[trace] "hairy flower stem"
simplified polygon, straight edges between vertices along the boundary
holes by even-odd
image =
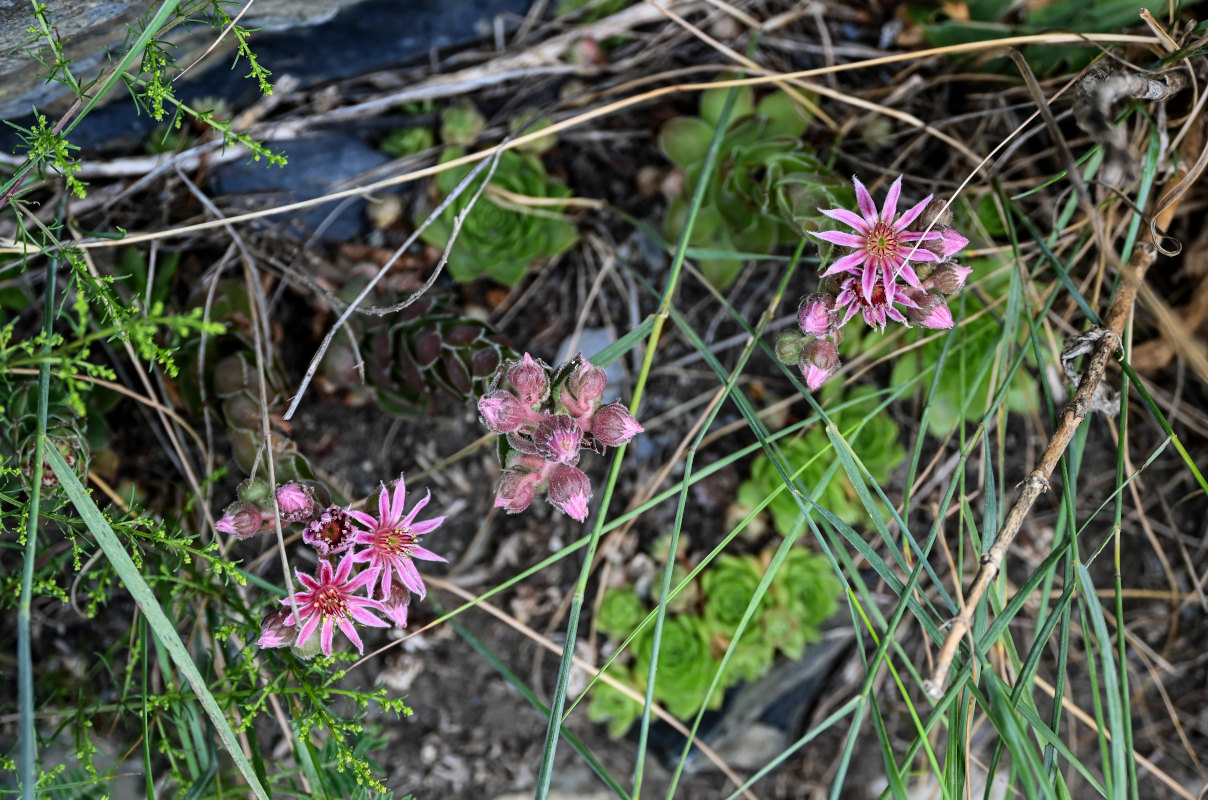
[[[1023,482],[1023,489],[1008,513],[990,548],[981,558],[981,565],[964,600],[960,614],[953,620],[930,677],[924,684],[925,691],[934,699],[942,698],[952,662],[962,639],[971,632],[973,617],[986,591],[999,574],[1006,555],[1035,501],[1049,489],[1049,478],[1090,409],[1091,400],[1104,375],[1109,360],[1119,348],[1138,288],[1146,271],[1156,258],[1155,248],[1147,244],[1138,246],[1124,269],[1120,289],[1107,314],[1103,327],[1091,331],[1099,336],[1078,386],[1044,452],[1038,465]],[[972,658],[977,658],[975,645]]]

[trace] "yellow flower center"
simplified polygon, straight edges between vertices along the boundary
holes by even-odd
[[[871,254],[878,257],[884,257],[897,252],[899,245],[898,234],[891,225],[885,222],[877,222],[866,237],[866,246]]]
[[[317,590],[314,597],[314,602],[322,616],[346,616],[348,609],[344,593],[336,585],[324,585]]]

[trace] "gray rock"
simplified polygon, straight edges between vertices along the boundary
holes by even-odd
[[[322,195],[389,161],[388,157],[349,134],[334,134],[319,137],[276,143],[274,147],[283,151],[289,161],[285,167],[270,166],[264,161],[231,162],[220,167],[214,177],[213,186],[217,194],[240,194],[255,201],[263,197],[262,205],[281,205]],[[321,238],[334,241],[346,240],[359,234],[364,226],[365,199],[356,198],[349,201],[333,201],[303,212],[298,217],[273,217],[305,237],[319,231]]]

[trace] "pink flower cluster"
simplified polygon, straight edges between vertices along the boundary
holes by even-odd
[[[840,365],[837,346],[842,339],[842,328],[859,312],[868,325],[883,330],[889,321],[935,329],[949,329],[955,324],[944,296],[960,291],[972,270],[952,261],[953,256],[968,244],[968,239],[951,228],[945,206],[930,195],[898,216],[897,210],[902,180],[900,176],[893,182],[879,211],[867,189],[853,177],[860,214],[844,209],[819,209],[823,214],[852,228],[856,233],[829,231],[810,233],[818,239],[853,250],[832,263],[824,273],[820,291],[805,296],[799,305],[798,320],[801,333],[784,333],[777,344],[777,355],[787,363],[796,362],[811,390],[817,389]]]
[[[527,509],[538,492],[544,491],[550,503],[579,522],[585,521],[592,492],[589,479],[577,466],[582,449],[603,453],[607,446],[620,446],[644,430],[620,401],[600,406],[607,381],[605,372],[578,355],[555,369],[526,353],[523,358],[503,363],[494,374],[488,393],[478,401],[482,421],[490,430],[506,437],[504,468],[494,505],[514,514]]]
[[[338,627],[361,653],[364,647],[353,623],[379,627],[405,627],[411,594],[424,598],[427,590],[413,560],[446,561],[420,545],[420,537],[439,527],[445,516],[417,522],[416,517],[431,499],[429,492],[405,515],[405,482],[402,474],[391,490],[383,483],[378,498],[378,516],[333,505],[322,508],[315,501],[313,488],[295,481],[277,488],[276,498],[282,524],[303,523],[302,540],[315,551],[320,561],[316,576],[294,570],[302,589],[292,597],[281,600],[282,607],[263,618],[258,646],[265,648],[292,646],[303,654],[316,650],[307,644],[319,630],[318,650],[331,656],[334,630]],[[246,482],[240,489],[241,499],[228,506],[215,528],[242,539],[274,526],[267,487],[260,482]]]

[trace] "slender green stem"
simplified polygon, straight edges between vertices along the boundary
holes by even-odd
[[[543,748],[543,755],[535,792],[535,800],[546,800],[549,792],[571,670],[579,620],[595,554],[615,485],[627,447],[622,445],[615,450],[611,468],[601,501],[571,604],[564,647],[554,694],[551,704],[551,713]],[[655,317],[640,371],[635,383],[630,408],[634,413],[638,410],[659,344],[662,328],[669,313],[684,261],[695,218],[702,206],[706,187],[717,161],[720,146],[736,94],[733,90],[728,96],[712,140],[688,211],[687,220],[677,246],[658,312]],[[639,787],[635,786],[635,798]]]
[[[18,709],[20,718],[18,768],[23,800],[33,800],[36,784],[36,735],[34,715],[34,673],[30,632],[34,568],[36,559],[42,483],[45,466],[44,462],[50,377],[50,362],[45,360],[40,366],[36,437],[31,480],[30,499],[26,524],[24,557],[17,619]],[[48,261],[46,271],[43,354],[48,354],[51,348],[50,337],[54,330],[56,284],[57,272],[62,260],[56,258]],[[65,194],[58,211],[61,218],[66,198]]]

